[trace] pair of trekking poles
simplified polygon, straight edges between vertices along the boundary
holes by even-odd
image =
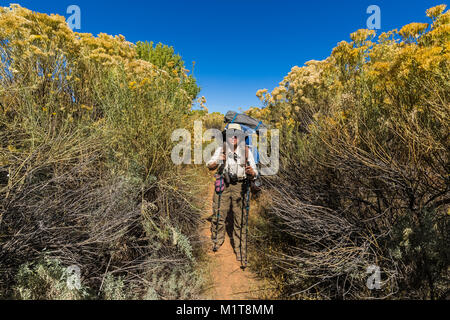
[[[245,226],[246,230],[245,235],[245,253],[243,256],[242,243],[242,232],[244,220],[244,214],[241,214],[241,220],[240,237],[239,242],[240,240],[240,256],[241,268],[246,268],[248,263],[247,256],[248,231],[248,221],[250,201],[250,182],[249,178],[244,180],[245,189],[244,187],[245,193],[243,199],[245,202],[242,207],[244,211],[245,207]],[[214,249],[212,250],[217,251],[218,228],[220,219],[220,208],[221,198],[223,191],[223,185],[219,185],[218,200],[216,227]],[[220,183],[223,183],[224,178],[220,179]]]

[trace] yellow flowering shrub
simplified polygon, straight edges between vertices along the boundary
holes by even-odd
[[[400,29],[383,33],[377,39],[373,30],[359,30],[351,35],[351,42],[341,41],[326,60],[308,62],[302,67],[295,66],[270,94],[266,89],[257,91],[257,95],[266,105],[262,108],[251,108],[248,113],[280,129],[281,169],[273,189],[273,205],[271,212],[281,220],[278,228],[273,228],[273,243],[258,243],[263,246],[272,246],[283,252],[270,252],[273,261],[287,270],[279,275],[290,283],[286,295],[304,292],[303,297],[336,298],[350,297],[387,296],[434,299],[442,295],[448,276],[446,272],[446,225],[443,216],[447,210],[448,186],[450,107],[450,13],[444,4],[427,10],[431,23],[411,23]],[[367,291],[359,271],[375,261],[381,268],[389,283],[377,293]],[[278,242],[280,229],[295,244],[291,250]],[[351,237],[330,221],[337,221],[351,230]],[[407,245],[403,238],[405,229],[412,230]],[[348,286],[342,279],[359,279]],[[342,291],[335,291],[337,282]],[[270,233],[260,237],[266,240]]]
[[[405,26],[399,31],[399,35],[404,39],[416,39],[420,37],[428,27],[429,25],[425,23],[412,23]]]
[[[0,296],[14,294],[13,281],[21,264],[35,261],[45,247],[60,248],[49,253],[65,261],[76,261],[86,275],[85,279],[98,299],[97,292],[103,295],[106,287],[98,282],[108,270],[115,270],[121,275],[119,279],[125,286],[129,298],[143,297],[147,291],[153,296],[169,298],[192,297],[198,288],[192,272],[193,253],[190,238],[196,234],[197,220],[190,183],[182,170],[177,170],[171,160],[172,130],[186,126],[192,113],[192,106],[199,91],[194,78],[184,67],[184,63],[172,48],[161,45],[154,47],[130,43],[122,36],[113,36],[102,33],[97,36],[72,31],[62,16],[38,13],[16,5],[6,8],[0,7],[0,218],[0,260],[7,256],[10,262],[3,264],[0,277]],[[170,278],[172,282],[150,286],[152,273],[158,274],[157,279]],[[174,270],[173,266],[163,263],[162,255],[170,261],[179,261],[181,266]],[[176,231],[178,244],[168,243],[165,237]],[[56,285],[66,286],[64,282],[58,277]],[[143,280],[135,282],[135,275]],[[109,277],[113,286],[115,277]],[[189,278],[181,279],[180,274]]]
[[[2,8],[0,15],[0,39],[5,39],[0,44],[2,52],[2,64],[0,70],[1,87],[0,94],[4,107],[8,111],[20,105],[32,103],[39,112],[35,115],[48,123],[53,131],[63,123],[54,121],[51,116],[56,115],[62,119],[77,119],[81,121],[97,121],[98,117],[111,116],[115,120],[105,123],[111,125],[116,122],[117,135],[113,140],[123,143],[123,149],[131,152],[140,159],[135,159],[148,170],[154,166],[147,162],[152,149],[146,146],[155,135],[155,126],[161,128],[170,128],[183,125],[181,116],[190,112],[193,101],[199,90],[193,77],[188,75],[180,56],[175,55],[172,48],[160,45],[156,46],[130,43],[122,35],[113,36],[102,33],[97,36],[90,34],[72,32],[62,16],[41,14],[16,5],[9,8]],[[148,137],[148,141],[141,141],[140,150],[130,148],[128,139],[137,134]],[[123,135],[123,123],[127,123],[131,135]],[[160,134],[160,140],[167,140],[168,131]],[[127,157],[130,153],[120,151],[117,153]],[[172,124],[159,127],[158,122]],[[22,90],[22,94],[17,97],[16,90]],[[165,62],[161,64],[161,56]]]

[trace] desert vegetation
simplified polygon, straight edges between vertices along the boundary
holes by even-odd
[[[129,43],[123,36],[97,35],[72,32],[62,16],[39,13],[14,5],[0,9],[0,299],[201,299],[205,278],[200,272],[204,250],[199,236],[200,214],[207,202],[209,179],[204,166],[175,166],[171,160],[173,129],[192,128],[194,120],[203,120],[203,129],[223,127],[223,114],[209,112],[192,71],[187,70],[183,59],[171,47],[151,42]],[[248,109],[247,113],[280,130],[280,171],[277,176],[264,178],[264,192],[252,201],[250,268],[272,286],[269,293],[260,292],[263,299],[443,299],[449,296],[449,244],[450,186],[449,173],[450,65],[450,13],[442,4],[426,11],[430,23],[415,23],[378,35],[372,30],[357,30],[349,41],[340,42],[327,59],[295,67],[273,91],[263,89],[256,92],[265,107]],[[373,266],[381,271],[381,287],[371,291],[366,284]],[[69,286],[69,266],[78,266],[82,282],[74,289]]]
[[[63,17],[34,12],[16,5],[7,8],[0,8],[0,292],[1,298],[36,299],[155,299],[196,298],[202,281],[194,266],[199,247],[197,232],[199,204],[195,200],[195,193],[202,190],[203,182],[194,168],[176,168],[170,160],[171,144],[170,135],[174,127],[188,127],[192,113],[192,105],[199,92],[195,79],[171,47],[142,42],[133,45],[122,36],[98,35],[71,32]],[[81,269],[82,288],[75,292],[68,290],[66,266],[77,265]]]
[[[302,67],[294,67],[278,87],[271,92],[260,90],[257,94],[265,104],[264,109],[252,108],[248,113],[281,129],[281,171],[278,177],[264,180],[269,187],[261,205],[259,220],[254,221],[253,247],[256,251],[254,264],[260,274],[272,280],[280,290],[280,298],[331,299],[389,298],[440,299],[449,295],[449,216],[450,192],[449,168],[450,70],[450,13],[444,4],[426,11],[431,23],[412,23],[400,29],[377,35],[372,30],[359,30],[351,35],[352,42],[341,41],[325,61],[311,61]],[[379,266],[381,273],[381,286],[379,290],[369,290],[366,284],[367,270],[370,265]]]

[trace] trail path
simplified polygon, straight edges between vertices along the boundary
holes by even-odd
[[[237,261],[230,242],[228,232],[226,233],[225,242],[219,250],[215,253],[211,251],[212,246],[210,228],[210,222],[206,220],[212,213],[212,201],[214,189],[212,186],[205,198],[208,204],[203,214],[201,229],[201,236],[207,255],[207,272],[210,277],[210,286],[205,293],[205,299],[220,300],[233,300],[258,299],[259,288],[262,286],[248,268],[242,271],[241,264]]]

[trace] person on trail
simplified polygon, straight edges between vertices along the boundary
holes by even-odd
[[[233,217],[233,232],[230,238],[233,245],[237,260],[246,263],[247,259],[247,228],[249,192],[250,180],[257,176],[257,167],[252,153],[245,144],[245,136],[239,124],[230,124],[224,134],[224,144],[216,149],[214,154],[210,160],[206,164],[210,171],[218,169],[216,177],[223,176],[223,191],[214,193],[213,202],[213,215],[211,218],[211,238],[213,242],[213,252],[217,251],[224,243],[225,235],[225,222],[228,212],[232,211]]]

